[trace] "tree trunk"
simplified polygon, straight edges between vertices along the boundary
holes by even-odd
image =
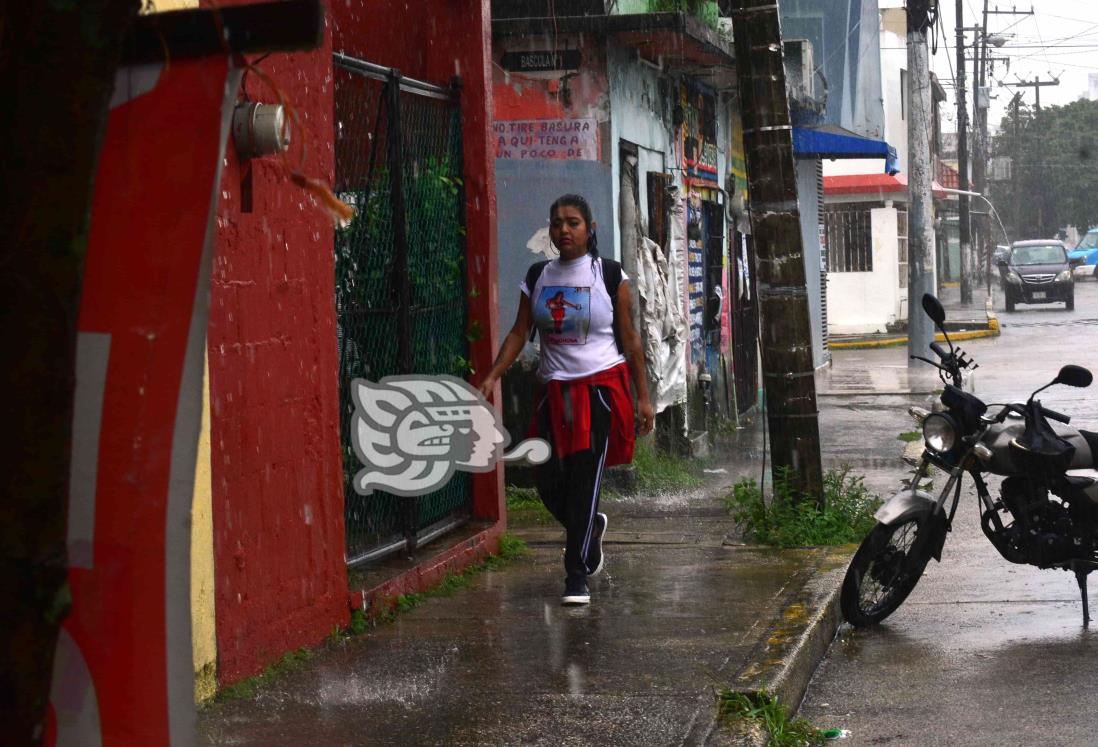
[[[822,473],[809,306],[797,196],[791,125],[786,90],[779,12],[774,0],[735,0],[732,15],[746,155],[753,236],[758,256],[759,299],[762,318],[761,346],[767,413],[774,470],[789,469],[797,491],[823,504]]]
[[[85,0],[69,3],[9,3],[0,19],[0,129],[9,145],[4,157],[6,174],[0,193],[0,325],[7,355],[7,397],[18,395],[18,405],[9,409],[6,428],[14,437],[0,455],[0,471],[8,482],[0,506],[0,619],[5,620],[5,655],[0,668],[0,699],[5,709],[3,732],[11,744],[37,743],[43,739],[56,637],[70,603],[67,585],[66,528],[74,378],[76,325],[94,179],[121,47],[140,5],[134,0]]]

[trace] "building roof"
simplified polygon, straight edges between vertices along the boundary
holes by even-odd
[[[903,173],[892,175],[883,173],[824,176],[824,196],[888,194],[899,196],[906,200],[908,189],[907,175]],[[936,199],[943,199],[947,197],[947,193],[942,190],[942,185],[935,181],[933,185],[933,194]]]

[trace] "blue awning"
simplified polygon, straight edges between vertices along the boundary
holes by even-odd
[[[793,140],[794,156],[804,158],[849,159],[868,158],[880,158],[885,160],[885,173],[894,174],[899,172],[896,150],[885,141],[863,137],[844,129],[831,125],[815,127],[793,126]]]

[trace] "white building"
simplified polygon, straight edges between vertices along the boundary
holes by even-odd
[[[903,7],[887,7],[880,10],[880,48],[882,101],[885,119],[884,139],[896,149],[895,173],[883,173],[880,159],[834,160],[824,161],[824,217],[828,276],[827,309],[829,333],[838,335],[885,332],[906,321],[908,313],[907,284],[908,201],[907,174],[908,159],[907,120],[908,80],[906,42],[906,15]],[[938,140],[938,105],[945,97],[944,90],[934,80],[932,152]]]

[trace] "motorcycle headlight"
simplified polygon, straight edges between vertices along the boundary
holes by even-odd
[[[1007,281],[1013,284],[1021,284],[1021,277],[1017,273],[1013,271],[1009,271],[1007,274]]]
[[[937,452],[943,453],[951,451],[956,444],[957,434],[957,429],[952,419],[944,414],[936,413],[928,416],[923,423],[923,436],[928,447]]]
[[[1068,269],[1061,272],[1056,276],[1056,282],[1070,281],[1072,278],[1072,270]]]

